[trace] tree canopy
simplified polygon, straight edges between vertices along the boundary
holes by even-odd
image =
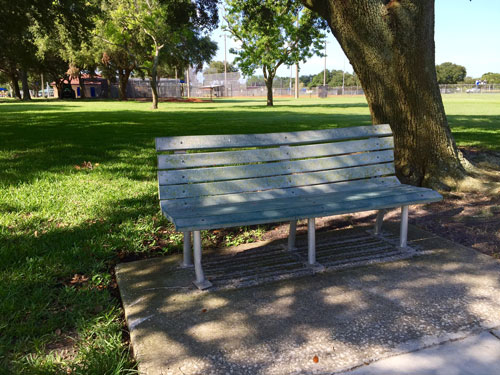
[[[500,73],[495,73],[489,72],[482,75],[481,80],[485,81],[490,84],[500,84]]]
[[[455,64],[450,62],[446,62],[436,66],[437,80],[439,84],[455,84],[461,82],[463,82],[466,76],[466,68],[460,65]]]
[[[217,73],[224,73],[225,71],[225,66],[224,61],[211,61],[208,66],[204,71],[204,73],[210,74]],[[234,65],[231,63],[227,62],[226,66],[226,70],[228,73],[231,72],[238,72],[238,68]]]
[[[321,54],[325,35],[323,31],[327,25],[317,15],[302,6],[298,1],[282,0],[226,0],[226,9],[227,13],[225,29],[231,33],[235,40],[240,42],[241,48],[229,50],[237,56],[234,61],[245,76],[252,76],[257,68],[261,68],[265,79],[268,93],[267,105],[273,106],[272,88],[273,80],[280,65],[291,65],[305,60],[315,54]]]

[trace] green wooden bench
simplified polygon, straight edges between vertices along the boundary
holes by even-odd
[[[432,190],[401,184],[395,176],[392,133],[389,125],[378,125],[335,129],[281,133],[233,135],[186,136],[157,138],[159,195],[162,212],[174,225],[177,230],[184,233],[184,266],[191,266],[191,231],[193,235],[194,249],[195,285],[202,290],[212,285],[204,276],[201,260],[201,230],[278,222],[290,222],[288,249],[294,249],[297,220],[308,219],[308,264],[317,267],[315,252],[315,218],[339,214],[379,209],[375,225],[375,235],[380,232],[385,209],[402,207],[401,218],[400,247],[406,247],[407,239],[408,205],[434,202],[442,199],[441,195]]]

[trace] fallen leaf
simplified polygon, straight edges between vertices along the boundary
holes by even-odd
[[[313,358],[313,362],[316,363],[320,362],[319,361],[319,359],[317,355],[316,354]]]
[[[207,311],[206,307],[205,309],[204,307],[201,311],[202,313],[206,313]]]
[[[61,328],[60,330],[59,328],[55,330],[55,334],[59,336],[62,334]]]

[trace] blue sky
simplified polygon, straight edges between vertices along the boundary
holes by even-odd
[[[449,61],[466,67],[468,76],[478,77],[487,72],[495,72],[500,73],[500,0],[435,0],[436,17],[435,24],[436,64]],[[337,69],[341,70],[345,67],[346,71],[352,72],[352,68],[334,37],[330,33],[327,42],[327,69]],[[315,74],[321,72],[324,66],[324,58],[314,57],[301,66],[300,74]],[[216,60],[224,61],[224,41],[223,32],[218,28],[212,36],[219,46]],[[278,76],[290,76],[290,70],[283,66],[278,72]],[[233,47],[237,45],[227,36],[227,48]],[[228,53],[228,62],[232,61],[234,56]]]

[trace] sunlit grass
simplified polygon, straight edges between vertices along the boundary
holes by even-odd
[[[212,103],[161,103],[158,111],[150,111],[150,103],[102,101],[36,101],[29,103],[9,101],[0,104],[0,374],[66,374],[68,370],[74,373],[101,374],[121,374],[132,368],[127,345],[122,341],[120,304],[113,290],[112,268],[123,256],[148,252],[150,241],[166,223],[158,209],[154,138],[158,136],[229,133],[248,133],[305,130],[371,124],[369,110],[363,97],[334,97],[326,99],[276,99],[274,108],[266,108],[264,99],[218,100]],[[500,95],[445,96],[447,114],[458,144],[500,149]],[[180,237],[172,234],[163,252],[179,250]],[[244,239],[232,237],[226,238],[226,243],[238,243]],[[66,345],[73,350],[71,355],[60,354]]]

